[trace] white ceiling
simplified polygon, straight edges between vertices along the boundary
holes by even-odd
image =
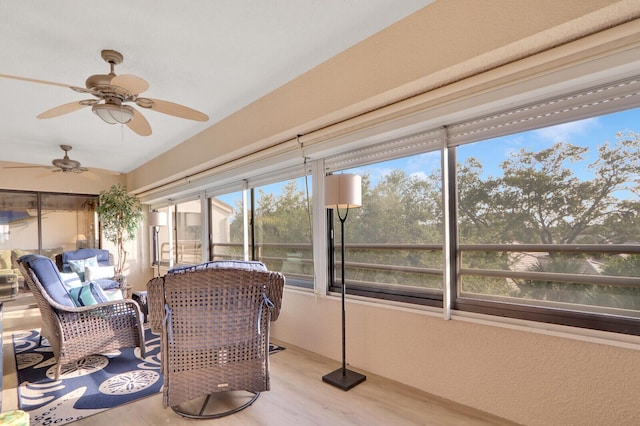
[[[205,123],[181,119],[153,111],[143,111],[153,130],[152,136],[140,137],[124,126],[105,124],[87,108],[51,119],[36,119],[37,115],[56,106],[92,97],[64,87],[0,78],[0,160],[49,166],[53,158],[62,158],[61,144],[72,145],[70,157],[86,167],[128,172],[342,51],[428,4],[434,0],[203,0],[175,1],[142,0],[130,1],[61,0],[57,1],[19,0],[0,0],[0,73],[82,87],[88,75],[109,73],[109,65],[99,56],[102,49],[115,49],[124,55],[124,62],[115,69],[116,74],[134,74],[151,83],[146,96],[182,104],[203,112],[211,118]]]

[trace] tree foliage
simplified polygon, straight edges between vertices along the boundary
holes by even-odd
[[[126,263],[127,253],[124,245],[126,242],[135,238],[137,229],[143,218],[142,207],[139,200],[136,196],[129,194],[124,186],[120,184],[116,184],[107,190],[100,191],[98,205],[96,209],[100,220],[104,237],[115,245],[117,249],[116,264],[114,269],[117,275],[121,275]]]

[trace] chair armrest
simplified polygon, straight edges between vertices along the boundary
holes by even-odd
[[[270,272],[270,278],[266,288],[267,295],[274,305],[273,309],[271,311],[271,322],[275,321],[278,317],[282,306],[283,291],[285,283],[285,277],[282,273],[278,272]]]
[[[153,333],[160,333],[162,329],[162,322],[165,314],[164,309],[165,302],[164,291],[164,277],[155,277],[147,283],[148,322]]]

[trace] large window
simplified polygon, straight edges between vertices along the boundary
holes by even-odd
[[[99,247],[98,221],[95,209],[97,202],[97,196],[91,195],[75,195],[9,191],[0,191],[0,249],[19,249],[23,251],[40,253],[51,256],[63,251],[86,247]]]
[[[426,153],[350,169],[343,171],[362,175],[362,207],[349,210],[345,225],[345,280],[348,292],[414,302],[441,305],[443,260],[442,248],[443,242],[441,201],[442,197],[441,182],[440,151]],[[334,242],[331,246],[334,254],[333,289],[337,291],[341,281],[335,278],[341,272],[340,246],[341,224],[336,215],[332,213]]]
[[[312,202],[308,190],[311,178],[302,177],[287,180],[254,188],[251,192],[252,207],[250,211],[251,219],[251,258],[265,263],[269,269],[282,272],[286,275],[288,284],[312,287],[313,283],[312,228]]]
[[[41,194],[41,208],[42,250],[49,253],[54,253],[81,248],[95,248],[99,247],[98,232],[98,220],[95,210],[97,199],[93,196],[86,196],[51,194]]]
[[[640,335],[640,126],[640,78],[629,78],[526,104],[524,100],[503,103],[512,109],[498,110],[491,104],[486,116],[475,116],[481,107],[457,116],[459,120],[451,123],[423,114],[403,118],[395,130],[391,123],[376,127],[318,143],[312,153],[315,160],[301,168],[278,169],[268,156],[242,168],[220,174],[221,186],[208,189],[209,252],[212,259],[244,258],[263,261],[269,269],[285,273],[288,285],[341,291],[338,277],[342,266],[340,222],[333,211],[312,203],[312,189],[323,190],[323,176],[333,173],[354,173],[363,177],[362,207],[350,211],[345,226],[345,276],[348,294],[443,308],[445,318],[453,311],[464,311]],[[199,213],[199,200],[192,211],[187,203],[174,205],[178,224],[176,242],[197,240],[198,228],[189,229],[189,213]],[[298,159],[291,156],[281,155],[289,164]],[[313,260],[324,263],[319,269]]]
[[[210,251],[212,260],[244,259],[245,255],[244,251],[245,241],[244,191],[237,191],[209,198],[210,221],[211,225],[210,236]]]
[[[458,240],[458,307],[483,312],[513,311],[509,315],[543,320],[553,310],[585,313],[560,321],[572,324],[593,320],[590,314],[599,313],[632,318],[640,318],[640,223],[638,219],[640,204],[640,141],[637,124],[640,120],[640,109],[626,111],[515,134],[457,147]],[[618,328],[614,325],[600,324],[600,328]],[[504,306],[482,302],[502,302]]]
[[[175,265],[195,264],[203,262],[202,233],[201,204],[199,199],[177,203],[174,207],[174,224],[175,230],[174,261]]]
[[[39,250],[38,199],[38,194],[17,192],[0,191],[0,246],[3,250],[12,249],[18,249],[37,252]],[[12,265],[3,265],[5,268],[10,269]]]

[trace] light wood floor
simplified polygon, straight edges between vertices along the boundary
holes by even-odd
[[[121,425],[269,425],[287,426],[332,425],[515,425],[510,422],[434,396],[369,373],[365,382],[346,392],[322,382],[321,376],[339,367],[336,362],[288,345],[278,341],[287,349],[270,357],[271,391],[262,393],[252,406],[232,416],[214,420],[194,420],[181,418],[170,409],[163,409],[160,394],[77,421],[74,425],[114,426]],[[39,328],[39,315],[37,309],[5,311],[3,323],[4,375],[3,379],[2,406],[3,411],[17,409],[17,398],[15,365],[11,337],[13,332]]]

